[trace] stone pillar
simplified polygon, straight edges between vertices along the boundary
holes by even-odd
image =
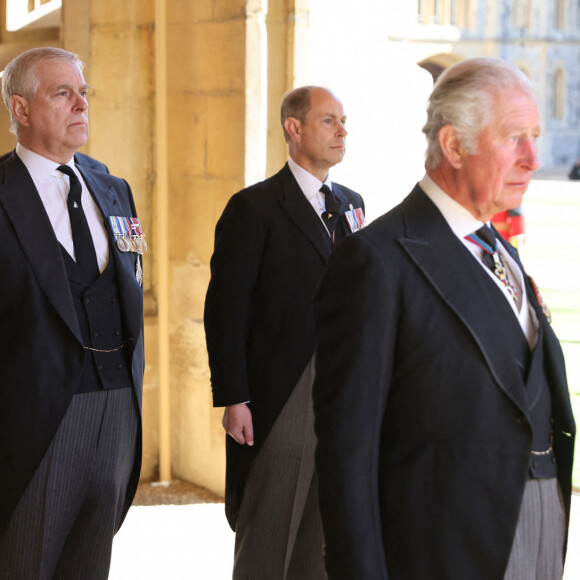
[[[308,50],[309,0],[269,0],[267,19],[268,64],[267,73],[268,95],[268,121],[266,160],[266,177],[276,173],[287,160],[287,147],[284,141],[280,118],[280,105],[284,93],[298,85],[305,76]]]
[[[144,258],[145,332],[146,364],[143,405],[144,436],[142,478],[146,480],[156,478],[158,466],[158,428],[157,326],[154,269],[154,227],[153,204],[155,189],[154,142],[154,8],[152,0],[65,0],[63,4],[63,19],[61,34],[63,48],[78,53],[86,64],[85,76],[91,87],[89,97],[90,139],[83,151],[105,163],[112,174],[126,179],[131,186],[149,249]]]
[[[221,425],[222,410],[212,408],[203,319],[203,307],[209,276],[209,260],[212,253],[215,224],[229,197],[244,185],[246,166],[246,93],[261,95],[260,87],[249,89],[246,82],[246,28],[259,27],[260,13],[254,10],[253,21],[247,22],[245,0],[197,0],[193,2],[168,1],[168,116],[170,214],[172,446],[173,476],[205,486],[222,494],[225,479],[224,434]]]

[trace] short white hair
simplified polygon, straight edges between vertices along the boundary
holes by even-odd
[[[463,147],[468,154],[475,154],[477,150],[477,141],[483,129],[491,123],[494,113],[494,99],[507,89],[517,89],[534,98],[532,84],[525,74],[513,64],[500,59],[483,57],[464,60],[445,70],[439,77],[434,86],[427,105],[427,121],[422,130],[427,139],[426,168],[431,169],[436,168],[441,160],[441,152],[438,138],[440,129],[446,125],[452,125],[457,133]]]
[[[10,131],[16,134],[18,128],[18,124],[11,111],[10,102],[12,96],[19,95],[29,100],[34,99],[39,85],[39,80],[36,74],[37,65],[45,61],[64,63],[71,63],[77,66],[82,73],[84,64],[77,55],[60,48],[52,47],[39,47],[23,52],[12,60],[6,67],[2,75],[2,96],[10,115],[11,125]]]

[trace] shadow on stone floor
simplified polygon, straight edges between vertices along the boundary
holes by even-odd
[[[187,505],[205,503],[223,503],[223,498],[204,488],[193,484],[176,479],[173,479],[169,485],[157,482],[140,482],[132,506],[178,505]]]

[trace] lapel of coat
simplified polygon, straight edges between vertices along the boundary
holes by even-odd
[[[308,239],[321,255],[326,262],[332,251],[332,244],[331,239],[322,222],[300,188],[287,164],[278,174],[278,177],[282,186],[279,202],[289,217]]]
[[[80,332],[66,272],[59,244],[43,204],[32,179],[25,166],[17,156],[13,155],[2,166],[0,201],[10,220],[24,252],[37,279],[48,299],[76,337],[82,343]]]
[[[109,216],[135,217],[134,213],[128,198],[122,201],[114,187],[105,183],[95,172],[82,166],[76,165],[103,216],[103,220],[109,242],[109,259],[115,259],[115,269],[120,291],[120,298],[129,335],[137,340],[141,328],[140,324],[143,316],[143,302],[142,293],[136,279],[136,270],[137,262],[140,258],[134,252],[121,252],[117,247],[109,219]]]
[[[512,350],[506,335],[497,324],[503,317],[515,316],[508,304],[500,301],[501,305],[493,317],[486,314],[486,305],[495,303],[492,295],[493,287],[484,283],[479,271],[480,267],[469,252],[456,237],[436,207],[417,185],[402,205],[407,235],[399,240],[402,247],[443,300],[464,324],[473,337],[481,352],[492,375],[501,388],[522,411],[526,412],[525,389],[521,373],[511,356]]]

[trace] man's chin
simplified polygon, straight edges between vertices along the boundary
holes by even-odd
[[[345,154],[345,150],[343,149],[341,150],[336,150],[334,155],[333,156],[333,165],[335,165],[342,162],[344,158]]]
[[[529,184],[525,184],[516,188],[512,188],[501,203],[502,211],[514,209],[522,205],[524,195],[527,190]]]
[[[88,140],[88,134],[87,134],[83,136],[79,136],[78,138],[72,139],[70,143],[70,147],[75,149],[75,151],[80,148],[84,146],[87,142]]]

